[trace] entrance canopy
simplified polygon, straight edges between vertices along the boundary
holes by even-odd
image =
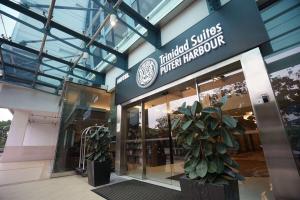
[[[5,29],[6,25],[3,20],[3,16],[9,18],[15,22],[15,27],[11,38],[4,32],[0,39],[0,80],[14,83],[55,94],[60,94],[65,80],[76,83],[101,86],[105,84],[105,72],[97,69],[102,65],[120,68],[125,71],[127,70],[127,55],[126,50],[119,50],[120,45],[130,38],[136,35],[144,39],[157,48],[160,47],[160,30],[144,17],[153,10],[161,1],[102,0],[45,0],[41,1],[29,0],[20,0],[20,2],[13,0],[2,0],[0,3],[1,26]],[[12,14],[12,11],[18,14]]]

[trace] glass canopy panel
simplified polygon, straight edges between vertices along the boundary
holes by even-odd
[[[149,1],[141,0],[125,0],[124,2],[130,6],[136,11],[142,15],[144,17],[145,17],[159,5],[159,4],[164,2],[166,0],[153,0]]]
[[[41,32],[28,27],[22,24],[18,23],[17,22],[17,26],[19,24],[21,25],[16,29],[18,29],[16,33],[14,34],[13,38],[13,42],[18,43],[22,45],[39,51],[43,37],[44,34]]]
[[[84,33],[86,29],[86,21],[92,10],[94,10],[94,9],[90,7],[90,1],[84,0],[59,0],[61,1],[56,1],[55,7],[53,15],[53,21],[54,21],[75,31],[80,33]]]
[[[107,15],[111,13],[112,6],[105,0],[56,0],[52,20],[57,23],[70,29],[78,33],[91,37],[101,25]],[[117,23],[113,28],[108,20],[100,34],[96,37],[96,41],[118,51],[124,51],[121,46],[133,37],[137,39],[146,32],[146,29],[138,25],[137,20],[131,18],[119,9],[115,9],[119,18]],[[1,5],[1,14],[14,20],[17,22],[12,36],[12,42],[18,43],[27,47],[40,51],[45,31],[43,23],[28,16],[20,13],[11,15],[5,12],[11,8]],[[43,51],[58,58],[74,63],[84,50],[87,43],[69,34],[51,27],[47,37]],[[68,74],[69,66],[43,57],[41,65],[37,63],[37,57],[35,54],[33,58],[27,60],[26,65],[36,71],[38,66],[41,74],[42,73],[60,78],[68,77],[73,78],[73,81],[83,83],[92,83],[84,77],[89,73],[81,69],[75,69],[73,74]],[[87,51],[88,55],[78,61],[81,66],[94,69],[95,66],[102,62],[112,64],[116,57],[108,52],[96,46],[91,45]],[[16,3],[33,12],[48,18],[50,4],[53,0],[22,0],[18,1],[12,0],[13,3]],[[153,1],[148,4],[142,1],[126,1],[125,1],[130,7],[135,7],[138,12],[145,16],[161,2],[157,1]],[[53,78],[40,78],[47,83],[53,83]],[[16,51],[16,53],[27,56],[28,53]],[[9,50],[13,51],[12,49],[7,49],[6,54]]]
[[[44,16],[48,16],[49,7],[51,3],[51,0],[21,0],[19,1],[22,6],[34,12]]]
[[[63,35],[59,36],[55,36],[53,37],[48,35],[46,41],[44,49],[44,52],[46,52],[49,54],[67,61],[71,61],[76,59],[76,58],[81,52],[80,50],[75,48],[77,46],[71,46],[61,41],[71,42],[69,43],[73,44],[76,43],[74,37],[69,37],[69,36],[65,34],[63,37]]]
[[[68,72],[64,72],[60,70],[61,71],[56,70],[59,69],[66,68],[65,66],[60,67],[56,67],[57,69],[52,69],[54,68],[49,67],[49,65],[47,65],[41,64],[40,67],[40,71],[44,73],[45,74],[54,76],[58,78],[64,79],[67,73]]]
[[[61,82],[55,79],[50,78],[40,75],[38,77],[37,75],[37,80],[39,80],[50,84],[54,86],[59,87],[61,84]]]

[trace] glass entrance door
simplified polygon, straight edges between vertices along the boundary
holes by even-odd
[[[235,135],[235,139],[239,142],[239,149],[231,149],[230,153],[233,158],[240,166],[239,173],[245,177],[246,181],[244,181],[240,188],[241,199],[272,199],[272,195],[270,191],[270,183],[268,170],[264,156],[262,144],[260,140],[260,132],[257,127],[257,123],[255,118],[250,99],[249,94],[244,75],[241,69],[227,73],[214,73],[209,79],[198,84],[200,100],[203,107],[210,106],[219,101],[224,96],[228,97],[227,103],[222,107],[224,112],[234,117],[245,130],[245,134],[239,134]]]
[[[145,123],[141,125],[145,127],[145,137],[144,146],[142,146],[140,131],[140,127],[137,121],[139,113],[138,108],[134,107],[130,108],[126,113],[132,113],[127,117],[131,119],[135,116],[135,123],[128,121],[130,128],[135,130],[133,135],[132,130],[128,129],[127,138],[127,159],[128,173],[137,172],[138,176],[148,179],[165,183],[179,186],[179,178],[184,175],[184,157],[186,152],[183,147],[177,144],[176,139],[177,132],[171,130],[171,123],[173,119],[177,117],[175,112],[184,102],[188,105],[192,105],[194,101],[200,100],[204,108],[209,106],[224,96],[228,96],[228,102],[223,108],[224,112],[233,116],[246,130],[246,134],[235,136],[240,145],[240,149],[230,149],[231,156],[241,165],[240,173],[247,178],[240,190],[243,198],[256,199],[266,198],[271,200],[270,189],[269,175],[259,135],[260,135],[256,122],[243,72],[239,64],[234,71],[225,71],[226,67],[212,73],[169,89],[163,93],[147,100],[143,102],[144,108]],[[128,144],[133,143],[131,136],[134,135],[135,149]],[[144,152],[144,156],[136,153],[138,152]],[[128,160],[134,155],[134,160]]]
[[[146,119],[145,121],[146,135],[145,139],[146,151],[146,173],[145,177],[148,179],[170,184],[178,184],[178,179],[183,174],[184,158],[185,152],[182,146],[176,144],[176,132],[171,132],[171,123],[175,116],[174,112],[185,102],[189,105],[191,105],[197,100],[195,84],[192,81],[171,89],[164,93],[152,99],[145,102],[145,115]]]

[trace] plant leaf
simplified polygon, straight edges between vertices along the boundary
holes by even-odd
[[[219,129],[215,130],[209,130],[208,133],[211,137],[219,136],[221,133]]]
[[[218,174],[222,174],[224,171],[224,164],[222,160],[218,158],[217,158],[213,161],[216,163],[217,167],[217,172]]]
[[[235,119],[231,116],[227,115],[223,115],[222,117],[222,121],[229,127],[231,128],[235,128],[237,125],[237,120]]]
[[[189,145],[191,145],[193,140],[193,133],[189,133],[186,138],[186,143]]]
[[[190,160],[186,162],[184,166],[184,170],[189,173],[194,170],[197,165],[198,161],[196,160],[190,159]]]
[[[193,156],[197,158],[199,156],[200,152],[200,145],[198,145],[194,147],[193,152]]]
[[[216,120],[212,120],[210,124],[211,125],[211,129],[214,130],[215,130],[218,125],[218,122]]]
[[[216,148],[217,152],[221,154],[225,154],[227,151],[226,146],[224,144],[218,143],[216,146]]]
[[[238,173],[236,173],[236,178],[241,181],[244,181],[245,179],[246,178]]]
[[[178,117],[176,120],[175,118],[172,122],[172,126],[171,130],[174,130],[178,125],[180,121],[180,120]]]
[[[223,107],[227,102],[228,98],[226,94],[225,96],[222,97],[220,101],[222,104]]]
[[[207,161],[205,160],[201,160],[198,165],[197,164],[196,171],[197,175],[201,177],[202,178],[207,174],[208,168]]]
[[[94,160],[96,160],[101,156],[101,152],[100,152],[94,156]]]
[[[203,108],[202,112],[207,113],[216,113],[217,111],[217,109],[213,107],[205,107],[207,108]]]
[[[187,121],[183,124],[181,128],[183,129],[181,130],[187,130],[191,125],[193,121],[194,120],[189,120]]]
[[[191,117],[192,116],[191,111],[190,109],[184,107],[180,107],[178,110],[178,112],[179,112],[187,116]]]
[[[208,164],[208,172],[211,173],[216,173],[217,171],[217,165],[214,161],[210,161]]]
[[[206,145],[204,146],[205,150],[205,155],[208,156],[212,155],[213,152],[212,149],[213,148],[211,143],[208,142],[204,144]]]
[[[193,116],[194,116],[201,111],[202,107],[200,103],[201,102],[195,101],[192,106],[191,108],[191,112]]]
[[[189,174],[189,178],[192,179],[196,179],[198,176],[195,170],[192,170]]]
[[[230,132],[229,134],[227,130],[223,128],[222,134],[224,141],[225,144],[230,147],[234,147],[233,141],[231,137]]]
[[[204,130],[205,127],[203,122],[199,120],[195,123],[196,126],[202,130]]]

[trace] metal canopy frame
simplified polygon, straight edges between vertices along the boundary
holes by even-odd
[[[60,69],[60,67],[55,67],[43,62],[42,61],[42,65],[43,65],[51,69],[52,70],[53,70],[64,73],[65,74],[71,73],[69,71],[65,71]],[[92,84],[99,84],[92,80],[87,79],[83,77],[81,77],[75,74],[71,74],[71,76],[72,76],[79,79],[83,80]],[[11,51],[7,49],[2,49],[2,51],[4,51],[18,56],[19,57],[27,58],[27,57],[18,53]],[[62,66],[65,67],[67,66]],[[44,71],[46,71],[45,69]],[[0,49],[1,50],[1,47]],[[5,77],[5,74],[4,75]]]
[[[36,85],[41,85],[59,90],[63,84],[64,77],[74,77],[82,80],[89,84],[95,84],[100,85],[105,83],[106,72],[99,72],[93,69],[87,64],[82,65],[78,64],[85,52],[93,57],[97,56],[98,62],[104,62],[110,65],[121,69],[127,72],[128,55],[117,50],[98,41],[97,37],[101,34],[101,30],[110,19],[110,15],[115,14],[121,23],[140,36],[157,48],[161,48],[161,38],[160,29],[153,25],[140,14],[128,5],[122,0],[108,0],[108,6],[101,3],[103,1],[97,0],[90,0],[86,9],[78,4],[78,7],[70,6],[59,6],[55,4],[57,0],[51,0],[50,5],[33,3],[26,1],[21,1],[24,3],[17,3],[12,0],[2,0],[0,4],[12,9],[43,24],[43,28],[40,28],[27,21],[20,19],[0,9],[0,13],[10,18],[15,21],[43,34],[43,37],[39,40],[24,40],[18,43],[4,37],[0,39],[0,53],[1,59],[0,68],[2,67],[4,72],[5,66],[10,69],[12,68],[33,74],[33,80],[29,79],[18,74],[3,74],[2,81],[6,76],[18,80],[23,83],[28,83],[32,80],[31,87],[37,89]],[[93,12],[97,12],[93,19],[86,17],[86,30],[82,33],[76,31],[52,20],[54,9],[58,9],[86,11],[88,16]],[[69,46],[81,52],[77,55],[60,58],[56,56],[47,53],[45,46],[48,41],[57,41]],[[32,64],[36,62],[36,67],[31,65],[27,66],[19,63],[19,64],[4,62],[3,55],[1,50],[12,55],[22,57],[25,59],[30,59],[21,53],[2,47],[3,44],[28,52],[37,56],[36,60],[32,60]],[[101,11],[107,12],[107,16],[104,22],[102,22],[95,33],[91,36],[87,35],[93,24],[88,25],[91,20],[95,22],[95,17],[99,17]],[[135,21],[135,24],[139,24],[148,31],[144,34],[140,33],[134,26],[130,25],[118,15],[118,10],[127,15]],[[115,56],[114,61],[106,59],[101,56],[96,52],[91,52],[90,46],[97,48]],[[60,87],[38,80],[38,76],[46,77],[60,82]],[[52,28],[64,33],[71,37],[60,38],[51,33]],[[55,70],[64,74],[60,77],[44,73],[50,70]],[[25,46],[29,43],[41,43],[39,50]],[[45,62],[52,61],[61,63],[67,66],[55,67]],[[83,77],[73,73],[75,68],[87,73]],[[46,10],[43,15],[31,10],[30,7]],[[82,40],[84,46],[73,44],[70,40]],[[86,78],[89,73],[96,75],[93,81]],[[64,59],[71,57],[77,58],[71,62]],[[42,65],[50,69],[44,70],[39,69]],[[98,7],[91,7],[93,1]],[[63,71],[62,67],[68,69]],[[47,61],[43,58],[49,59]]]
[[[45,81],[35,80],[29,79],[25,77],[17,76],[8,73],[4,73],[4,77],[9,77],[19,81],[23,83],[29,84],[30,83],[34,89],[35,84],[53,88],[56,90],[55,94],[58,94],[58,89],[59,91],[62,87],[64,79],[47,74],[44,73],[36,70],[27,68],[13,64],[5,62],[3,58],[3,54],[2,51],[10,51],[6,49],[1,49],[3,44],[5,44],[25,51],[34,54],[38,56],[39,55],[39,51],[19,44],[6,39],[0,38],[0,45],[1,53],[0,51],[1,59],[1,63],[4,69],[5,65],[6,66],[21,70],[32,73],[35,77],[35,79],[38,75],[53,79],[60,81],[60,85],[58,86],[44,82]],[[97,78],[97,81],[89,80],[83,77],[81,77],[73,73],[73,70],[66,71],[58,69],[57,67],[54,67],[41,61],[39,64],[42,64],[50,68],[75,77],[83,80],[92,84],[96,84],[98,85],[102,84],[105,80],[105,74],[85,67],[78,64],[74,67],[94,74],[95,74]],[[67,61],[48,54],[43,52],[41,55],[43,58],[47,58],[66,65],[70,69],[72,65],[72,62]],[[15,54],[19,56],[27,57],[14,52],[9,52]],[[34,85],[32,84],[34,81]]]
[[[4,0],[0,2],[0,3],[10,8],[30,17],[45,24],[47,23],[48,18],[44,16],[30,10],[19,4],[12,2],[8,0]],[[108,64],[113,64],[114,66],[122,69],[125,70],[127,66],[127,55],[123,54],[116,50],[97,41],[92,41],[92,45],[104,50],[110,53],[115,55],[117,59],[115,63],[111,63],[111,62]],[[69,28],[51,20],[50,19],[49,26],[52,28],[54,28],[83,41],[83,42],[88,43],[91,41],[91,38],[81,33],[79,33]],[[103,59],[102,59],[105,63],[107,61]],[[53,36],[52,34],[51,37]]]

